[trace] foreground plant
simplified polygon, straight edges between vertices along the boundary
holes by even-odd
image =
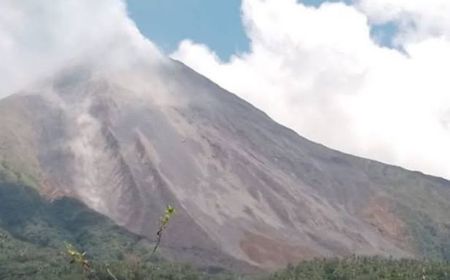
[[[162,235],[169,222],[171,218],[175,213],[175,208],[170,205],[169,204],[166,208],[164,215],[160,218],[160,225],[159,230],[158,230],[156,235],[157,235],[156,243],[154,247],[151,255],[154,255],[157,250],[159,246],[161,241]]]
[[[75,246],[69,243],[65,242],[66,253],[70,258],[70,263],[75,264],[82,269],[88,279],[100,279],[99,276],[101,273],[101,271],[106,271],[108,278],[115,280],[118,279],[114,273],[113,274],[108,263],[97,267],[98,268],[102,267],[99,271],[95,271],[90,261],[88,260],[86,252],[78,250]],[[161,216],[159,228],[156,234],[157,236],[156,242],[151,254],[152,257],[156,252],[159,247],[162,237],[168,224],[172,217],[175,213],[175,208],[170,205],[168,205],[165,210],[164,214]]]
[[[82,268],[85,273],[91,273],[92,271],[91,265],[86,256],[86,252],[82,252],[82,253],[71,244],[67,243],[65,244],[66,248],[66,252],[71,258],[70,263],[72,264],[73,263],[77,264]]]

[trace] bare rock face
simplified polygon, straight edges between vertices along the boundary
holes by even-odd
[[[142,65],[122,71],[104,73],[92,71],[87,67],[71,67],[31,89],[0,101],[0,116],[3,126],[0,132],[0,159],[18,169],[25,170],[35,182],[40,192],[50,198],[67,196],[79,199],[91,208],[111,218],[118,224],[135,233],[152,238],[157,229],[159,216],[167,204],[172,203],[179,210],[163,239],[164,253],[173,259],[233,267],[243,263],[266,269],[276,268],[286,264],[309,258],[358,254],[403,257],[430,256],[450,258],[450,183],[444,180],[344,154],[309,141],[275,122],[262,112],[179,63],[169,61],[157,67]]]

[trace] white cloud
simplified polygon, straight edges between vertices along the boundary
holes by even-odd
[[[361,0],[352,7],[339,3],[327,3],[318,8],[306,7],[294,0],[244,0],[242,5],[243,19],[251,44],[251,50],[247,53],[234,55],[228,62],[221,61],[208,47],[185,40],[171,56],[181,61],[260,108],[281,123],[296,130],[299,134],[337,149],[432,174],[450,178],[450,102],[450,79],[446,78],[450,70],[450,3],[446,0],[425,1],[421,0]],[[371,24],[379,24],[393,21],[401,26],[395,41],[401,51],[380,46],[370,36]]]
[[[378,23],[395,22],[399,24],[400,30],[400,38],[404,41],[416,41],[439,36],[443,36],[450,38],[450,8],[450,2],[443,0],[397,0],[393,1],[389,0],[356,0],[358,8],[364,12],[373,23]]]
[[[136,51],[151,52],[153,57],[158,56],[158,51],[148,40],[144,39],[127,15],[125,3],[119,0],[66,0],[62,1],[46,0],[0,0],[0,98],[13,93],[28,84],[47,76],[70,63],[77,63],[82,59],[105,63],[121,63],[129,60],[129,53],[135,55]]]

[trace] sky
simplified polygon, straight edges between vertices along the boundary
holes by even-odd
[[[249,45],[249,40],[245,33],[245,29],[241,20],[241,0],[223,0],[219,1],[201,0],[127,0],[128,10],[130,17],[134,20],[141,32],[155,43],[166,53],[170,53],[176,50],[180,41],[187,38],[208,45],[223,60],[228,60],[232,54],[248,51]],[[317,7],[327,1],[323,0],[302,0],[305,5]],[[389,34],[389,30],[384,30],[378,33]],[[383,34],[383,41],[388,39]]]
[[[343,2],[301,2],[294,0],[145,0],[74,0],[56,1],[0,0],[0,98],[15,92],[75,61],[84,60],[113,69],[110,65],[125,64],[138,53],[140,59],[158,60],[165,55],[182,62],[265,112],[276,121],[294,130],[304,137],[342,151],[450,179],[450,78],[450,4],[449,0],[358,0]]]
[[[222,0],[216,1],[203,0],[127,0],[129,14],[143,34],[149,38],[158,45],[167,54],[176,50],[180,41],[184,39],[189,38],[195,41],[204,43],[213,48],[222,59],[227,59],[232,54],[248,50],[249,43],[240,19],[240,0]]]

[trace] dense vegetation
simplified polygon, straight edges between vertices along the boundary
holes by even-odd
[[[315,280],[344,280],[348,279],[367,280],[411,280],[416,279],[425,280],[446,280],[450,279],[450,263],[446,262],[431,262],[405,259],[401,260],[396,260],[378,257],[352,257],[343,259],[327,259],[304,262],[296,266],[290,266],[286,269],[273,275],[265,279],[276,280],[292,280],[296,279]]]
[[[36,254],[24,254],[24,251],[31,252],[30,248],[26,248],[7,260],[3,259],[0,266],[0,279],[8,280],[25,279],[52,280],[61,279],[74,280],[83,279],[114,280],[114,278],[122,280],[157,280],[161,279],[168,280],[204,280],[208,279],[223,280],[344,280],[382,280],[410,280],[415,279],[426,280],[450,280],[450,263],[440,262],[432,262],[413,260],[397,260],[375,257],[356,257],[341,259],[328,259],[308,261],[295,266],[290,265],[286,269],[267,276],[241,276],[223,273],[219,274],[213,274],[195,269],[187,265],[173,264],[159,261],[155,263],[148,260],[144,261],[131,258],[127,258],[121,261],[105,262],[100,260],[92,263],[92,270],[86,271],[75,263],[70,263],[68,258],[63,255],[53,255],[47,251]],[[3,242],[2,249],[6,246]]]

